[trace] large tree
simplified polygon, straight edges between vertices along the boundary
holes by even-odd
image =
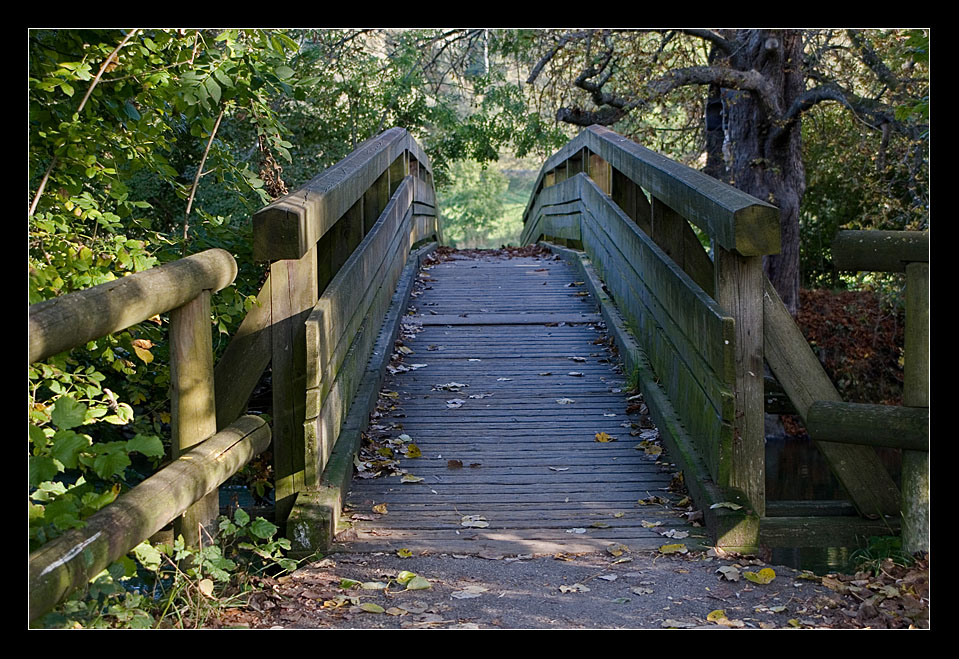
[[[825,102],[836,103],[853,113],[859,121],[882,134],[884,146],[893,134],[907,138],[919,162],[925,162],[928,99],[927,36],[919,31],[699,29],[659,31],[631,30],[590,30],[540,33],[541,56],[532,66],[527,82],[547,92],[558,120],[575,126],[603,125],[679,156],[706,152],[699,163],[705,171],[781,208],[782,252],[765,260],[767,274],[793,313],[798,305],[800,237],[800,207],[806,188],[802,143],[802,120],[805,113]],[[916,181],[912,193],[925,185]]]

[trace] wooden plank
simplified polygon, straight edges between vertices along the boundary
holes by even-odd
[[[929,349],[929,263],[916,262],[906,265],[906,322],[905,331],[903,404],[928,411],[929,397],[930,354]],[[903,548],[909,552],[929,550],[930,508],[929,493],[930,483],[928,446],[925,451],[904,451],[902,468],[903,494]]]
[[[749,256],[780,253],[779,211],[773,206],[706,175],[644,148],[604,127],[591,125],[545,162],[534,190],[538,189],[546,173],[559,167],[570,157],[577,157],[584,147],[600,156],[638,185],[673,208],[685,218],[702,229],[719,244],[730,250]],[[524,216],[524,223],[530,220],[529,210],[536,200],[532,198]]]
[[[255,306],[247,313],[215,367],[214,372],[216,402],[217,428],[222,429],[229,425],[245,411],[250,397],[271,359],[271,337],[272,315],[270,279],[269,275],[258,294]]]
[[[389,166],[401,152],[409,146],[410,137],[402,128],[392,128],[360,145],[348,156],[295,191],[276,200],[256,213],[253,218],[255,260],[268,261],[300,258],[317,243],[322,236],[387,172]],[[388,197],[388,179],[384,188]]]
[[[783,387],[800,416],[805,419],[812,404],[816,401],[842,401],[840,396],[768,279],[764,279],[764,293],[763,304],[764,322],[763,337],[765,358],[776,378]],[[818,441],[817,446],[829,463],[838,481],[843,485],[857,509],[864,516],[899,515],[899,490],[872,448]]]
[[[408,432],[425,452],[421,458],[403,460],[403,468],[426,479],[422,484],[400,484],[399,478],[355,479],[348,502],[353,510],[368,510],[374,502],[387,501],[396,514],[374,521],[354,521],[355,540],[343,546],[348,550],[390,547],[393,541],[449,552],[477,530],[463,528],[455,511],[479,507],[496,512],[498,533],[509,532],[510,539],[494,535],[481,539],[478,545],[505,548],[516,538],[530,546],[576,546],[584,539],[566,533],[578,520],[598,521],[595,505],[609,506],[613,529],[597,529],[590,546],[602,548],[617,539],[664,543],[661,536],[642,526],[641,519],[666,519],[667,508],[637,507],[637,500],[665,492],[673,472],[631,447],[640,440],[628,436],[625,393],[611,394],[612,382],[622,383],[605,353],[594,341],[600,335],[588,325],[548,327],[544,325],[420,326],[421,330],[403,340],[413,352],[405,361],[428,366],[390,374],[382,388],[399,392],[394,413],[399,427],[391,427],[389,414],[378,420],[392,436]],[[419,308],[446,295],[437,284],[452,282],[454,272],[465,272],[469,280],[482,280],[486,271],[497,273],[488,279],[506,287],[524,300],[535,300],[539,289],[514,287],[512,282],[529,274],[519,263],[545,267],[542,261],[512,259],[508,268],[476,261],[457,261],[433,266],[415,303]],[[591,407],[559,406],[548,394],[550,386],[559,386],[558,391],[579,391],[593,402]],[[471,350],[472,360],[450,359],[429,347],[441,339]],[[559,261],[536,275],[572,284],[574,272]],[[544,363],[584,373],[583,377],[553,378],[536,374]],[[594,440],[599,429],[622,432],[623,440],[604,444]],[[553,315],[568,304],[581,305],[580,296],[568,295],[553,299]],[[471,383],[461,393],[432,389],[453,380]],[[553,349],[550,359],[528,355],[528,344]],[[487,320],[499,318],[495,299],[487,312],[467,312]],[[469,401],[460,409],[448,409],[445,401],[457,396]],[[467,467],[449,470],[447,458],[461,457]],[[634,513],[619,523],[612,513],[626,508]],[[494,392],[494,398],[468,399],[470,393]],[[580,363],[569,358],[580,354],[589,361]],[[670,524],[683,524],[681,519],[670,517]],[[478,344],[473,337],[489,336]],[[578,419],[591,408],[593,415]],[[556,471],[547,467],[562,462]]]

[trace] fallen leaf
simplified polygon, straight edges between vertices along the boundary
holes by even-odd
[[[568,376],[577,377],[583,377],[584,374],[581,372],[570,372],[569,371]]]
[[[568,358],[571,360],[577,362],[585,362],[588,360],[584,357],[577,356],[573,356]]]
[[[667,554],[678,553],[685,554],[689,552],[685,544],[678,543],[676,544],[669,544],[659,547],[659,552],[663,554]]]
[[[743,576],[749,581],[757,584],[764,585],[773,581],[776,577],[775,571],[771,568],[766,567],[755,573],[753,572],[745,572]]]
[[[396,551],[396,555],[400,558],[410,558],[413,554],[411,550],[406,548],[401,548]]]
[[[406,585],[406,590],[420,590],[431,589],[431,585],[428,580],[421,576],[415,575]]]
[[[648,595],[654,593],[653,589],[646,587],[635,587],[630,590],[635,594],[640,595]]]
[[[732,582],[737,582],[741,576],[740,570],[732,566],[721,566],[716,571],[724,580]]]
[[[461,518],[461,526],[472,528],[485,528],[489,527],[489,524],[485,517],[478,515],[466,515]]]
[[[387,514],[387,503],[382,503],[373,506],[372,508],[373,512],[383,515]]]
[[[641,524],[644,528],[654,528],[663,525],[663,521],[650,522],[642,519]]]
[[[615,557],[621,556],[629,551],[627,547],[623,544],[617,543],[612,543],[606,546],[606,552]]]
[[[555,401],[559,404],[571,404],[575,402],[573,399],[565,398],[560,398]]]
[[[417,458],[422,456],[421,450],[414,444],[410,443],[408,446],[405,454],[407,458]]]
[[[595,434],[595,441],[602,443],[607,443],[611,442],[616,441],[617,438],[611,436],[604,432],[600,432]]]
[[[726,615],[725,610],[719,609],[721,610],[715,610],[709,613],[706,618],[707,621],[714,622],[721,619],[725,619]]]
[[[479,597],[489,589],[482,586],[476,585],[471,585],[461,590],[452,592],[451,597],[455,599],[467,599]]]
[[[561,585],[559,588],[560,591],[564,593],[575,592],[589,592],[590,588],[580,583],[575,583],[571,586]]]
[[[549,466],[548,469],[552,471],[562,472],[570,470],[569,469],[569,467],[557,467]]]
[[[366,612],[380,614],[385,612],[385,609],[381,606],[377,604],[371,602],[368,602],[358,605],[361,610]]]
[[[424,481],[424,478],[422,477],[415,476],[411,474],[404,474],[401,478],[401,483],[418,483]]]
[[[405,585],[418,575],[410,571],[404,570],[397,574],[396,581],[401,585]]]
[[[576,534],[585,534],[587,529],[579,527],[575,528],[567,529],[566,531],[567,533]]]
[[[689,533],[686,531],[679,531],[674,529],[670,529],[670,530],[662,532],[661,533],[662,536],[667,537],[674,539],[683,539],[689,536]]]
[[[446,406],[450,409],[455,409],[461,407],[466,401],[462,399],[453,399],[446,401]]]
[[[513,379],[511,378],[505,377],[501,377],[496,379],[498,380],[496,381],[510,381]]]
[[[360,584],[360,589],[371,590],[382,590],[388,588],[388,584],[383,582],[372,581],[370,582],[364,582]]]
[[[733,510],[738,510],[742,508],[742,506],[738,504],[731,502],[720,502],[711,505],[709,509],[726,508]]]
[[[463,467],[463,463],[459,460],[452,459],[447,461],[447,469],[459,469]]]

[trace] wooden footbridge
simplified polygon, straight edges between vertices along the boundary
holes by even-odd
[[[209,321],[209,295],[231,283],[237,267],[228,253],[216,249],[82,292],[30,307],[30,361],[37,361],[162,313],[170,312],[173,395],[173,463],[70,532],[30,556],[31,619],[175,518],[178,532],[195,541],[217,515],[217,487],[254,455],[272,445],[276,483],[276,518],[300,555],[330,548],[516,554],[655,547],[673,542],[746,551],[775,546],[834,545],[847,538],[903,531],[915,548],[928,547],[928,317],[928,243],[925,234],[844,234],[836,250],[847,268],[907,271],[906,406],[901,408],[844,404],[762,271],[762,257],[780,251],[778,209],[599,127],[588,128],[544,164],[526,212],[523,244],[540,244],[541,253],[436,256],[442,237],[429,160],[405,130],[391,128],[300,189],[272,203],[254,216],[254,259],[269,263],[269,278],[223,357],[213,365]],[[778,502],[765,500],[764,409],[774,388],[786,394],[849,496],[843,502]],[[271,422],[245,414],[248,398],[269,365],[273,400]],[[901,488],[877,459],[875,445],[905,449]],[[677,504],[681,480],[705,526],[694,526]]]

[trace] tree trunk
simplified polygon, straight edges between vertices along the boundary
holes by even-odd
[[[796,121],[790,130],[776,134],[775,117],[771,117],[755,93],[723,89],[723,107],[726,131],[723,150],[732,185],[778,207],[781,213],[782,249],[781,254],[764,257],[764,270],[791,313],[796,314],[799,296],[799,208],[805,189],[805,174],[802,159],[800,122]],[[756,70],[769,82],[779,108],[787,108],[804,90],[802,63],[802,35],[797,30],[736,30],[726,36],[741,45],[728,63],[737,70]]]

